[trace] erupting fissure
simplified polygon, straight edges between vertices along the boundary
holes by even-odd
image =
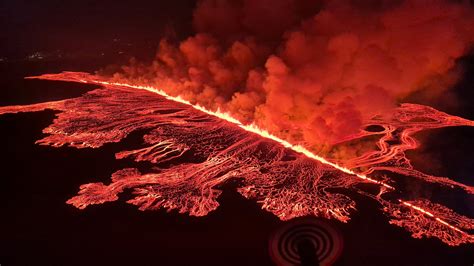
[[[229,113],[219,111],[219,109],[215,111],[210,110],[198,104],[193,104],[188,101],[183,99],[179,96],[175,97],[168,94],[164,91],[151,86],[142,86],[123,83],[94,80],[90,81],[84,80],[80,81],[84,83],[95,83],[105,85],[112,85],[144,90],[152,92],[162,96],[167,99],[185,104],[205,113],[219,118],[237,125],[246,131],[254,133],[260,136],[277,142],[285,147],[302,154],[308,157],[316,160],[324,164],[329,165],[345,173],[357,176],[357,177],[383,186],[390,189],[394,189],[393,187],[381,181],[376,180],[361,174],[359,174],[347,168],[331,162],[320,156],[316,155],[300,145],[294,145],[284,140],[253,124],[246,125],[230,115]]]
[[[132,189],[133,197],[127,202],[138,206],[140,210],[151,210],[163,208],[197,216],[205,215],[218,207],[219,186],[231,179],[239,179],[238,192],[247,198],[254,199],[266,210],[285,220],[300,216],[311,215],[347,222],[356,205],[350,197],[331,188],[358,192],[379,202],[391,223],[409,230],[414,238],[435,237],[450,245],[474,242],[474,238],[467,230],[474,230],[474,220],[459,214],[442,205],[420,198],[413,200],[389,200],[383,195],[388,192],[403,194],[402,189],[396,189],[396,181],[381,173],[389,172],[448,189],[461,189],[470,194],[474,194],[474,188],[450,179],[425,174],[415,170],[403,152],[418,146],[412,134],[425,129],[464,125],[473,126],[474,122],[447,114],[426,106],[411,104],[401,104],[390,117],[375,117],[364,122],[364,128],[370,125],[379,125],[383,130],[375,132],[363,131],[351,140],[380,135],[376,151],[369,151],[357,157],[334,162],[317,155],[301,145],[296,145],[252,124],[244,124],[226,112],[213,111],[151,86],[119,83],[85,73],[65,72],[58,74],[50,74],[31,78],[99,84],[103,87],[90,91],[81,97],[59,101],[22,106],[12,106],[0,107],[0,114],[37,111],[51,109],[59,111],[56,120],[43,132],[47,134],[38,144],[57,146],[68,145],[78,148],[97,148],[107,143],[118,142],[134,131],[145,130],[143,148],[115,153],[117,159],[128,159],[150,163],[153,167],[147,169],[127,168],[113,173],[109,186],[103,183],[91,183],[80,186],[79,194],[67,202],[81,209],[93,204],[118,200],[118,194],[127,189]],[[365,183],[377,185],[378,191],[374,193],[372,187],[360,186]]]
[[[175,97],[168,94],[163,90],[150,86],[142,86],[123,83],[94,80],[80,80],[84,83],[95,83],[105,85],[113,85],[149,91],[161,95],[167,99],[189,105],[198,110],[232,123],[237,125],[247,131],[257,134],[262,137],[270,139],[279,143],[285,147],[302,154],[317,161],[331,166],[345,173],[350,174],[367,181],[378,184],[390,189],[396,189],[384,182],[373,179],[362,174],[359,174],[351,170],[337,164],[331,162],[322,157],[318,156],[301,146],[292,144],[273,135],[267,131],[253,124],[247,125],[244,124],[229,114],[221,111],[219,109],[215,111],[210,110],[197,104],[193,104],[190,102],[183,99],[179,96]],[[463,234],[472,239],[474,236],[471,236],[458,228],[435,216],[428,211],[420,207],[404,201],[398,200],[403,204],[408,207],[427,215],[444,225]]]

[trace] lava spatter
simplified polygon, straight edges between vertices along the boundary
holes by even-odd
[[[60,74],[46,75],[35,78],[100,84],[101,87],[76,98],[53,102],[21,106],[0,107],[0,114],[37,111],[52,109],[59,111],[53,123],[43,131],[46,136],[37,143],[44,145],[60,146],[67,145],[78,148],[98,148],[106,143],[118,142],[134,131],[145,130],[143,147],[118,152],[115,158],[146,162],[154,166],[145,172],[134,168],[123,169],[113,173],[110,184],[94,183],[81,185],[79,194],[67,202],[81,209],[91,205],[117,200],[119,194],[125,190],[132,190],[132,196],[127,202],[145,210],[164,208],[201,217],[218,207],[219,185],[231,179],[240,179],[237,191],[244,196],[260,203],[264,209],[273,213],[283,220],[306,215],[312,215],[347,222],[356,207],[355,201],[343,193],[335,192],[335,188],[360,192],[356,185],[362,183],[369,183],[380,188],[376,194],[361,193],[380,202],[391,223],[407,229],[415,237],[435,237],[450,245],[474,242],[473,236],[466,232],[474,227],[473,220],[457,213],[437,203],[432,203],[425,199],[387,201],[382,194],[397,190],[396,181],[375,176],[375,171],[388,170],[408,177],[414,177],[448,187],[459,187],[471,194],[474,188],[443,177],[434,177],[415,170],[403,152],[418,147],[413,134],[421,130],[449,126],[474,125],[472,121],[449,115],[425,106],[404,103],[388,117],[376,117],[366,122],[365,126],[378,125],[385,129],[377,132],[363,131],[349,139],[356,139],[371,135],[380,135],[377,151],[371,151],[359,157],[336,162],[327,160],[298,145],[294,145],[255,126],[243,124],[226,113],[209,110],[176,97],[170,96],[158,89],[130,84],[116,84],[86,73],[65,72]]]

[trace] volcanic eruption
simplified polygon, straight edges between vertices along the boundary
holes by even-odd
[[[68,145],[77,148],[99,148],[107,143],[120,141],[134,131],[144,132],[142,147],[116,153],[116,159],[137,161],[137,167],[119,170],[112,175],[110,183],[91,183],[82,185],[78,194],[66,202],[80,208],[117,200],[120,193],[128,189],[134,194],[127,202],[143,210],[167,209],[202,217],[218,207],[219,186],[229,180],[238,180],[238,192],[284,220],[309,215],[348,222],[357,205],[347,192],[355,192],[377,201],[392,224],[405,228],[416,238],[435,237],[449,245],[473,243],[474,220],[428,199],[407,197],[409,187],[402,187],[394,175],[474,195],[474,188],[451,179],[423,173],[413,167],[405,152],[419,147],[414,134],[424,130],[453,126],[474,126],[474,121],[451,115],[428,106],[404,101],[415,94],[425,102],[438,102],[457,79],[461,70],[456,67],[455,60],[467,52],[474,40],[474,9],[468,4],[445,1],[383,1],[374,7],[347,1],[312,2],[308,1],[204,1],[199,2],[193,15],[196,34],[177,44],[169,40],[162,40],[155,58],[150,62],[131,61],[128,66],[109,66],[95,74],[76,72],[43,75],[29,78],[96,84],[98,88],[76,98],[30,105],[0,107],[0,114],[54,109],[58,111],[56,120],[43,131],[47,135],[36,143],[58,147]]]

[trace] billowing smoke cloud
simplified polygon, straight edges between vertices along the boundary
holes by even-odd
[[[474,40],[474,8],[467,3],[437,0],[393,1],[360,1],[366,4],[359,4],[354,1],[330,1],[324,2],[288,0],[243,0],[239,1],[203,0],[198,3],[194,13],[193,24],[197,33],[175,46],[163,39],[152,64],[144,64],[134,61],[115,74],[115,78],[142,83],[158,85],[172,95],[180,95],[189,100],[213,109],[219,108],[229,112],[242,121],[256,124],[278,135],[294,142],[305,142],[313,148],[335,143],[359,131],[363,120],[389,111],[405,98],[419,90],[432,90],[437,96],[457,79],[452,70],[456,59],[466,53]]]

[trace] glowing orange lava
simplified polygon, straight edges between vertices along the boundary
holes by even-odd
[[[219,118],[237,125],[247,131],[260,135],[260,136],[277,142],[284,146],[284,147],[303,154],[308,157],[316,160],[324,164],[329,165],[345,173],[357,176],[357,177],[368,181],[374,183],[382,185],[390,189],[394,189],[393,187],[381,181],[376,180],[366,176],[366,175],[356,173],[346,168],[335,163],[330,162],[322,157],[316,155],[300,145],[294,145],[273,135],[267,131],[258,127],[254,124],[245,125],[227,113],[223,112],[219,110],[213,111],[197,104],[193,104],[190,102],[185,100],[180,97],[176,97],[169,95],[164,91],[150,86],[144,86],[121,83],[93,80],[80,80],[84,83],[95,83],[105,85],[112,85],[144,90],[152,92],[162,96],[170,100],[189,105],[196,109],[205,113]]]
[[[146,162],[155,166],[144,172],[134,168],[121,169],[113,174],[109,185],[102,183],[93,183],[82,185],[78,194],[67,202],[81,209],[91,205],[117,200],[120,193],[131,188],[134,196],[127,202],[138,206],[140,210],[151,210],[163,208],[197,216],[205,215],[218,207],[217,197],[222,193],[217,187],[231,179],[240,179],[238,190],[244,197],[256,200],[265,209],[285,220],[300,216],[311,215],[336,219],[346,223],[357,204],[345,194],[330,190],[334,188],[354,191],[378,201],[392,224],[400,226],[411,232],[414,238],[435,237],[450,245],[474,242],[473,236],[465,231],[474,229],[474,220],[456,213],[446,207],[421,198],[416,200],[388,200],[383,196],[388,192],[404,193],[395,187],[396,182],[378,172],[388,171],[451,189],[460,188],[472,195],[474,188],[445,177],[431,176],[415,170],[403,152],[418,147],[413,134],[424,129],[464,125],[473,126],[474,122],[447,114],[426,106],[411,104],[402,104],[390,117],[365,120],[365,125],[380,125],[385,130],[378,132],[363,131],[352,139],[373,135],[381,135],[377,143],[378,150],[365,153],[359,157],[333,162],[315,154],[301,145],[295,145],[253,124],[245,125],[224,111],[210,110],[151,86],[117,83],[85,73],[66,72],[33,78],[99,84],[104,87],[89,92],[79,98],[22,106],[0,107],[0,114],[37,111],[52,109],[60,111],[53,124],[44,130],[47,136],[37,142],[43,145],[61,146],[68,145],[78,148],[97,148],[106,143],[119,142],[133,131],[146,130],[143,147],[134,150],[118,152],[115,158]],[[374,193],[362,188],[360,184],[371,184],[376,186],[378,191]]]

